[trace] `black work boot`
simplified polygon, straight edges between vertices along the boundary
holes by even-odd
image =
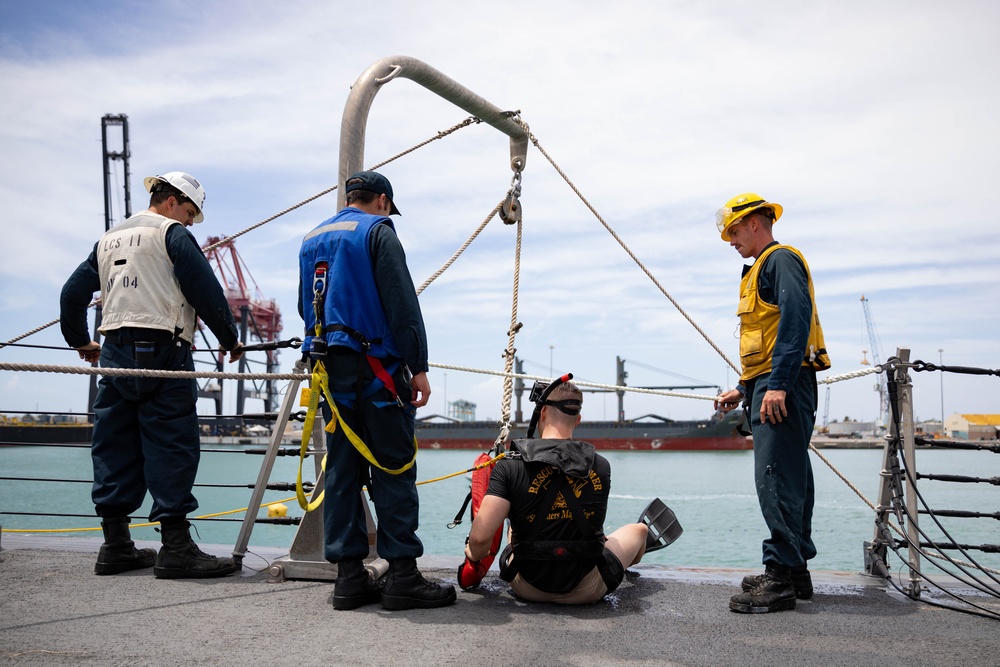
[[[732,596],[729,606],[730,610],[741,613],[766,613],[776,611],[795,609],[796,593],[792,582],[790,570],[786,567],[768,565],[755,586],[748,591]]]
[[[97,561],[95,565],[95,573],[99,575],[110,575],[132,570],[153,567],[156,556],[156,550],[151,548],[136,549],[130,535],[129,524],[131,519],[127,517],[104,517],[101,524],[104,537],[104,542],[100,548]]]
[[[233,558],[229,557],[221,558],[203,553],[193,541],[189,534],[190,523],[186,521],[174,524],[161,524],[161,536],[163,545],[156,557],[154,568],[154,577],[164,579],[193,578],[208,578],[226,576],[236,571],[237,567]]]
[[[366,605],[378,603],[382,598],[383,585],[373,580],[361,560],[344,560],[337,563],[338,570],[333,597],[333,607],[337,610],[350,610]]]
[[[456,592],[453,586],[433,583],[426,580],[417,569],[415,559],[390,560],[381,602],[383,608],[391,610],[402,610],[414,608],[436,608],[453,604],[456,600]]]
[[[813,593],[813,587],[810,574],[806,567],[800,568],[791,568],[791,575],[792,582],[795,589],[797,599],[804,600],[812,599]],[[749,591],[757,586],[764,575],[747,575],[742,582],[742,591]]]

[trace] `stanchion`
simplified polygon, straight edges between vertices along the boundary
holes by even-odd
[[[305,513],[300,522],[287,556],[272,561],[269,573],[272,581],[282,581],[286,579],[331,580],[336,579],[337,567],[324,558],[324,537],[323,504],[314,510]],[[300,360],[295,363],[294,373],[302,377],[291,380],[288,386],[266,451],[233,554],[234,559],[241,563],[245,555],[256,518],[276,457],[279,453],[282,436],[290,418],[303,379],[309,379],[306,364]],[[325,483],[322,467],[326,440],[322,419],[318,418],[314,423],[311,435],[316,480],[311,499],[315,500],[324,489]],[[376,541],[376,527],[367,499],[362,491],[362,504],[365,509],[369,544],[368,568],[376,578],[386,571],[388,563],[377,558],[375,547]]]
[[[907,371],[910,353],[909,348],[898,348],[896,357],[900,363],[889,369],[894,375],[890,384],[895,390],[891,402],[891,427],[884,451],[876,509],[876,521],[874,537],[871,542],[865,542],[865,573],[882,577],[886,576],[888,547],[892,546],[892,539],[887,529],[889,513],[895,512],[897,520],[905,528],[909,544],[909,583],[907,594],[916,599],[921,593],[920,555],[917,519],[917,499],[914,487],[915,474],[906,476],[905,488],[894,488],[898,475],[899,463],[898,450],[902,449],[905,461],[911,473],[915,473],[915,455],[912,385]],[[906,507],[905,516],[910,519],[904,520],[903,508],[898,506],[900,495]]]

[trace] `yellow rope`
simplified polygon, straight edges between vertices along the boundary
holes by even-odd
[[[305,496],[302,485],[302,468],[318,407],[319,399],[321,394],[325,397],[334,417],[324,430],[331,433],[339,426],[356,450],[373,466],[391,475],[398,475],[410,469],[415,464],[418,451],[418,441],[414,435],[414,454],[410,461],[399,468],[391,469],[384,467],[375,459],[374,455],[364,442],[343,419],[329,390],[329,377],[322,362],[314,360],[311,387],[306,389],[304,393],[308,392],[308,408],[304,423],[296,487],[298,505],[307,512],[315,510],[322,502],[326,491],[321,491],[314,501],[309,502]],[[326,456],[324,456],[321,466],[325,472]]]
[[[506,456],[503,452],[488,461],[477,465],[469,469],[434,478],[416,483],[417,486],[433,483],[465,474],[487,467],[493,464]]]
[[[43,529],[18,529],[4,528],[4,532],[13,533],[54,533],[87,532],[100,531],[101,527],[90,527],[86,528]],[[238,509],[196,516],[194,519],[205,519],[245,512],[250,508],[244,507]],[[292,497],[263,503],[258,507],[263,508],[278,504],[295,500],[294,496]],[[130,528],[149,527],[160,525],[160,522],[145,522],[147,523],[130,524]]]

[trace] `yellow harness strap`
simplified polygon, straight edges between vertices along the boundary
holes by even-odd
[[[417,440],[414,435],[414,455],[408,463],[397,469],[388,469],[380,464],[367,446],[342,418],[329,390],[329,378],[324,365],[321,361],[314,360],[310,388],[305,389],[308,393],[308,408],[304,423],[296,487],[297,498],[301,508],[308,512],[313,510],[322,503],[325,493],[321,491],[315,500],[311,502],[307,500],[302,485],[302,467],[315,419],[321,393],[325,397],[334,417],[325,428],[326,432],[335,433],[338,424],[356,450],[373,466],[391,475],[398,475],[410,469],[415,463],[418,450]],[[326,455],[321,464],[324,473],[326,469]]]

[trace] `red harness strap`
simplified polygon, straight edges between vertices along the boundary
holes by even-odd
[[[392,376],[386,371],[380,359],[369,355],[365,355],[369,365],[377,377],[389,391],[400,408],[404,407],[403,402],[398,393]]]

